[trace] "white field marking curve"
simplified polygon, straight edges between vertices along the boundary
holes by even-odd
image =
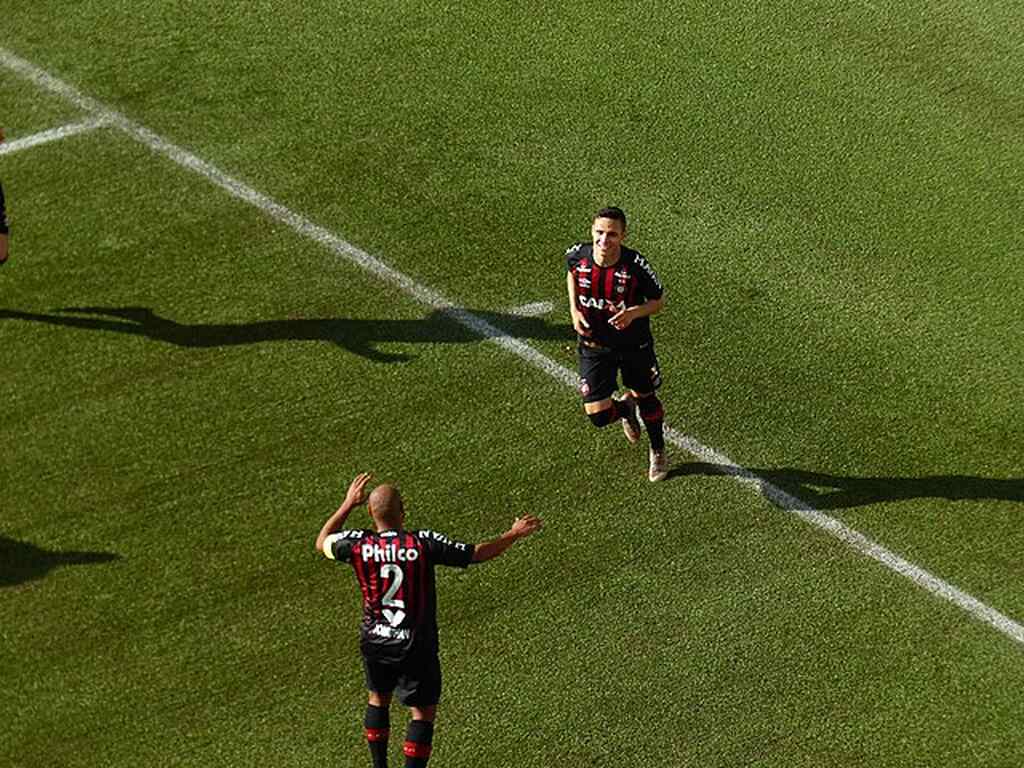
[[[454,304],[438,292],[423,285],[326,229],[222,171],[215,166],[93,99],[28,61],[0,47],[0,65],[32,82],[41,89],[55,94],[109,125],[123,131],[154,152],[199,175],[211,183],[334,253],[398,288],[427,307],[443,312],[477,334],[543,371],[564,385],[576,388],[577,374],[478,316]],[[753,489],[779,508],[790,512],[934,595],[954,605],[1018,643],[1024,646],[1024,626],[834,518],[818,510],[737,464],[726,456],[671,428],[666,428],[666,437],[670,442],[704,462],[718,465],[722,473]]]
[[[554,308],[553,302],[549,301],[539,301],[526,304],[510,309],[509,313],[516,316],[525,318],[534,317],[539,317],[550,313]]]
[[[64,125],[0,144],[0,155],[4,155],[34,147],[43,144],[55,141],[103,127],[106,121],[102,116],[95,116],[79,122]]]

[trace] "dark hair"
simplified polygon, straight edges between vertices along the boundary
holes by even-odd
[[[592,223],[600,218],[605,218],[621,222],[623,229],[626,230],[626,216],[624,212],[621,208],[613,206],[609,206],[600,209],[592,218]]]

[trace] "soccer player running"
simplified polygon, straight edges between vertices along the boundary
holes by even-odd
[[[316,540],[316,549],[332,560],[347,562],[353,567],[363,595],[363,617],[361,627],[361,648],[367,688],[369,693],[364,725],[374,768],[386,768],[390,729],[389,706],[396,689],[402,703],[412,710],[404,744],[405,768],[420,768],[427,765],[432,750],[433,724],[441,692],[434,568],[437,564],[462,568],[497,557],[516,541],[541,528],[541,521],[530,514],[516,520],[510,529],[494,539],[475,545],[452,541],[447,536],[428,530],[406,530],[403,502],[398,489],[390,485],[379,485],[367,497],[366,486],[372,475],[363,472],[353,480],[340,507],[324,524]],[[367,501],[374,530],[341,529],[352,510]]]
[[[568,293],[572,323],[578,337],[578,356],[580,387],[586,413],[595,426],[602,427],[620,420],[627,439],[633,445],[640,437],[639,414],[646,426],[650,443],[648,478],[653,482],[665,479],[668,473],[663,430],[664,408],[655,393],[661,383],[649,318],[664,307],[663,288],[651,265],[638,253],[622,244],[626,234],[626,216],[618,207],[606,207],[597,212],[592,221],[592,243],[577,243],[566,252]],[[620,372],[626,395],[616,398],[617,377]]]

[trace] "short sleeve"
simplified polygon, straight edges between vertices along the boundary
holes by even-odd
[[[646,299],[659,299],[663,294],[664,290],[661,282],[652,266],[641,255],[635,254],[636,273],[641,293]]]
[[[577,243],[565,251],[566,267],[567,272],[571,272],[573,269],[579,262],[582,257],[582,243]]]
[[[349,529],[341,531],[330,535],[325,539],[323,547],[323,554],[330,559],[345,562],[350,561],[353,549],[365,535],[366,531]]]
[[[475,549],[474,545],[452,540],[444,534],[428,530],[421,530],[416,532],[416,536],[421,540],[431,563],[462,568],[468,567],[472,561]]]

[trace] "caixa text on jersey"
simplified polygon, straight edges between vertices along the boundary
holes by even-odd
[[[582,306],[600,310],[604,309],[615,312],[623,311],[626,307],[624,301],[615,302],[601,298],[595,298],[584,296],[579,296],[579,302]]]

